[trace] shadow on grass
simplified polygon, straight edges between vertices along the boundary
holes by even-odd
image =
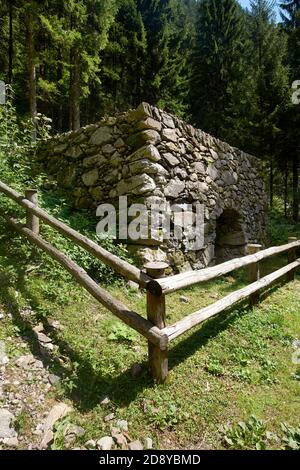
[[[91,362],[76,351],[54,331],[51,335],[59,351],[59,355],[43,353],[33,330],[31,322],[22,315],[15,299],[10,290],[11,283],[9,275],[0,272],[0,293],[1,297],[12,316],[14,324],[18,327],[21,332],[22,337],[28,344],[32,354],[39,358],[49,370],[62,378],[62,394],[72,400],[75,407],[83,411],[88,411],[98,406],[101,396],[108,394],[117,406],[127,406],[141,393],[147,388],[151,388],[153,384],[151,379],[147,372],[146,363],[144,374],[136,380],[132,378],[130,370],[121,373],[114,377],[108,376],[95,371]],[[188,333],[187,337],[180,339],[170,351],[170,370],[192,355],[198,350],[206,345],[208,341],[230,326],[241,315],[247,314],[248,308],[235,307],[234,309],[207,321],[193,333]],[[7,256],[4,261],[9,273],[12,268],[17,277],[15,287],[35,310],[40,302],[27,287],[26,276],[26,262],[15,257]],[[72,375],[72,369],[61,362],[59,356],[67,358],[69,364],[77,365],[73,369],[76,373]],[[265,292],[262,298],[269,295],[270,291],[277,289],[278,284]],[[109,357],[105,356],[103,360],[109,361]],[[239,277],[236,281],[239,285],[241,281]],[[44,325],[46,332],[48,326]]]

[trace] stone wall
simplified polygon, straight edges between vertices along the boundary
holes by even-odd
[[[216,253],[220,261],[244,253],[246,242],[260,242],[264,234],[266,199],[262,181],[259,176],[260,166],[257,159],[213,137],[146,103],[142,103],[138,108],[112,118],[104,118],[99,123],[87,126],[75,132],[60,135],[41,144],[37,154],[38,161],[50,177],[69,193],[76,208],[86,208],[94,212],[99,203],[108,202],[116,204],[119,196],[127,194],[131,202],[168,201],[181,204],[200,202],[205,205],[205,234],[204,247],[200,250],[186,252],[184,242],[170,241],[164,244],[150,238],[130,247],[145,259],[166,259],[179,271],[206,266],[214,261]]]

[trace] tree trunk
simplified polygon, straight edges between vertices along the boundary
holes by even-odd
[[[285,169],[284,186],[284,210],[285,218],[287,218],[288,197],[288,178],[289,174],[288,169],[288,163],[286,159],[285,164]]]
[[[293,220],[298,223],[299,217],[299,197],[298,182],[299,164],[298,155],[297,151],[296,151],[293,156]]]
[[[32,139],[34,142],[36,139],[36,122],[37,108],[36,85],[36,78],[35,55],[34,37],[33,20],[33,15],[31,11],[28,11],[26,16],[27,36],[27,49],[28,71],[29,97],[30,115],[32,119],[34,130],[33,128]]]
[[[11,84],[13,80],[13,6],[12,2],[13,1],[9,2],[9,44],[8,53],[9,57],[8,74],[8,83]]]
[[[78,51],[74,50],[72,54],[72,70],[70,76],[70,122],[72,130],[76,130],[80,128],[80,97],[81,93],[80,78],[80,59]]]
[[[63,116],[64,112],[62,99],[60,96],[57,108],[57,114],[56,123],[59,133],[63,133]],[[57,71],[57,82],[60,83],[63,77],[63,73],[62,56],[60,52],[58,54],[59,62],[58,60]]]
[[[273,206],[274,194],[274,167],[273,156],[270,156],[270,167],[269,182],[270,200],[270,208],[274,207]]]

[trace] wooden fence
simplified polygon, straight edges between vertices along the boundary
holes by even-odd
[[[261,250],[261,245],[254,244],[248,245],[249,255],[229,261],[219,265],[168,277],[164,277],[164,272],[168,265],[164,263],[148,263],[145,267],[145,272],[114,255],[97,244],[47,213],[38,206],[37,191],[29,189],[25,192],[25,196],[21,195],[7,185],[0,181],[0,192],[21,206],[26,210],[26,226],[8,216],[5,211],[0,209],[0,216],[4,218],[10,226],[61,264],[88,292],[111,312],[125,323],[145,337],[148,341],[148,352],[149,366],[153,377],[158,383],[162,383],[166,380],[168,373],[168,352],[169,344],[176,338],[202,322],[226,310],[241,301],[249,298],[252,305],[258,301],[260,291],[270,286],[276,281],[286,276],[288,280],[293,280],[296,270],[300,265],[300,258],[296,259],[296,249],[300,247],[300,241],[293,237],[288,239],[288,244]],[[52,227],[110,267],[122,276],[139,284],[140,288],[145,288],[147,292],[147,320],[127,307],[102,288],[79,266],[65,255],[42,238],[40,234],[40,220]],[[246,266],[249,271],[249,285],[230,294],[218,301],[187,316],[170,326],[166,326],[166,295],[184,288],[219,277]],[[286,252],[288,253],[288,264],[282,268],[260,279],[260,262],[265,259]]]

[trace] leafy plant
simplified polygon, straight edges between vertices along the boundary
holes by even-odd
[[[271,439],[277,437],[271,433],[267,431],[265,425],[263,421],[258,419],[254,416],[250,416],[250,418],[245,422],[239,422],[236,426],[232,426],[226,425],[221,431],[224,437],[224,442],[227,447],[238,450],[251,449],[262,450],[266,449],[267,441]]]
[[[224,375],[225,371],[224,367],[222,366],[218,360],[211,360],[206,366],[206,370],[211,374],[216,376],[220,376]]]
[[[161,431],[174,428],[180,421],[182,419],[182,415],[179,408],[176,403],[171,402],[161,403],[161,406],[152,406],[150,410],[150,414],[149,419],[151,423],[155,424],[156,427]]]
[[[296,428],[295,428],[284,423],[282,423],[281,426],[281,431],[282,429],[284,435],[283,436],[282,440],[284,444],[285,449],[290,450],[300,450],[300,425]]]
[[[128,327],[124,324],[122,323],[114,325],[112,329],[112,332],[108,335],[108,339],[112,341],[123,341],[134,342],[137,338],[133,330]]]

